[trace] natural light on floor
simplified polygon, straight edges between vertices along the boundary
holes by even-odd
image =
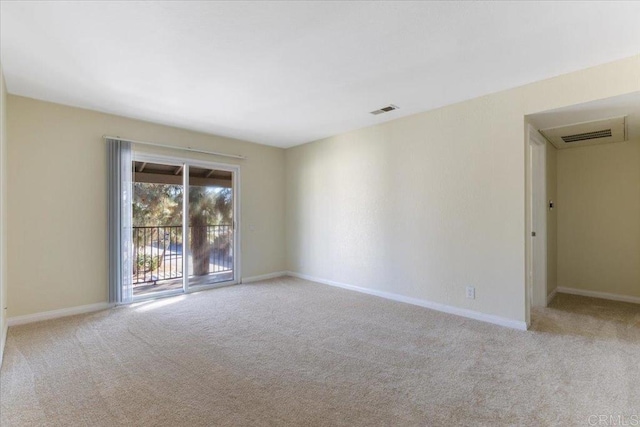
[[[173,304],[182,300],[187,296],[181,295],[175,297],[165,298],[157,300],[147,301],[131,304],[132,307],[135,307],[136,311],[141,312],[145,312]]]

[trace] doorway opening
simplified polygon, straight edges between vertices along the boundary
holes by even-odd
[[[526,117],[526,166],[527,170],[526,223],[526,316],[529,324],[532,307],[545,307],[560,297],[568,301],[567,294],[626,302],[640,303],[640,92],[631,93],[533,114]]]

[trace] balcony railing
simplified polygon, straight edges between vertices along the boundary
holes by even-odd
[[[182,226],[145,226],[143,227],[133,227],[134,264],[133,269],[133,286],[167,280],[183,278],[183,253]],[[206,252],[202,255],[208,259],[198,260],[200,276],[204,265],[204,274],[213,274],[233,271],[233,225],[207,225],[203,226],[190,227],[190,234],[203,232],[206,240],[205,245]],[[193,262],[190,258],[189,263],[191,275],[193,273]]]

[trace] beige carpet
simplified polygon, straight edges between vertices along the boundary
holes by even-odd
[[[550,308],[535,312],[534,331],[522,332],[292,278],[283,278],[250,285],[241,285],[91,314],[10,328],[0,383],[1,425],[111,426],[116,425],[157,426],[322,426],[589,425],[591,415],[631,416],[640,414],[640,306],[559,294]]]

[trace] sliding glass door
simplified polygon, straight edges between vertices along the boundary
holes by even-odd
[[[184,166],[180,164],[165,164],[140,161],[133,161],[133,168],[132,231],[133,255],[133,298],[147,296],[161,292],[183,291],[183,204],[184,196],[183,173]]]
[[[133,167],[132,230],[133,260],[132,272],[133,298],[138,299],[185,292],[191,289],[230,284],[235,283],[238,261],[236,255],[235,217],[237,202],[236,193],[237,167],[141,155],[134,155]]]
[[[189,286],[195,286],[208,285],[233,280],[234,274],[234,215],[233,179],[232,172],[214,169],[190,166],[188,175],[189,189],[188,209],[189,213]]]

